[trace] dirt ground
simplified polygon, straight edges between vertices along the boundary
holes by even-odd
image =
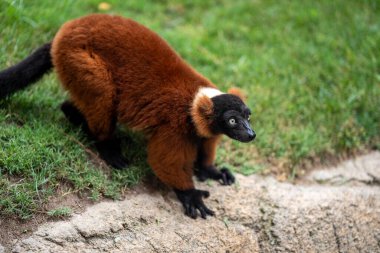
[[[27,234],[0,246],[0,252],[380,252],[380,152],[374,152],[342,163],[335,167],[315,169],[293,184],[286,182],[280,182],[271,177],[237,175],[238,183],[230,187],[222,186],[217,183],[198,183],[197,188],[210,190],[211,197],[204,202],[216,212],[216,216],[204,220],[199,218],[194,220],[183,215],[182,208],[172,192],[153,191],[142,186],[136,191],[131,191],[123,201],[109,201],[86,207],[86,211],[63,221],[48,222],[38,226],[33,233]]]

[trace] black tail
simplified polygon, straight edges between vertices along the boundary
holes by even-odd
[[[50,52],[51,47],[51,43],[47,43],[38,49],[25,59],[19,63],[11,67],[0,72],[0,100],[10,95],[15,92],[24,88],[40,79],[42,76],[52,68],[52,64]]]

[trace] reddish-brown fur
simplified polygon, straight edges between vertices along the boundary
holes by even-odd
[[[196,104],[193,103],[193,106],[190,111],[192,119],[194,123],[198,135],[208,138],[214,137],[213,136],[213,134],[210,128],[211,122],[212,124],[213,108],[213,104],[210,98],[206,97],[207,96],[203,96],[199,98]]]
[[[195,95],[200,87],[215,87],[211,82],[198,73],[186,63],[182,59],[167,43],[156,34],[145,27],[131,20],[116,16],[102,15],[97,14],[78,19],[65,23],[55,37],[52,46],[52,58],[54,66],[63,85],[67,89],[74,104],[86,118],[90,131],[100,140],[105,140],[111,138],[115,127],[115,121],[124,124],[134,130],[143,131],[148,139],[148,162],[159,178],[168,185],[181,190],[194,188],[192,179],[194,162],[197,158],[198,148],[202,146],[202,152],[208,156],[203,162],[206,166],[213,164],[218,137],[210,136],[202,136],[202,129],[208,125],[195,127],[190,112]],[[208,107],[202,109],[212,111],[210,101],[204,100]]]

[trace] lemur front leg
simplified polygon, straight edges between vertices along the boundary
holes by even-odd
[[[193,167],[197,152],[197,147],[183,136],[174,134],[172,129],[160,128],[150,139],[148,145],[148,163],[160,180],[167,185],[172,187],[177,197],[184,207],[186,215],[195,219],[198,215],[198,211],[202,218],[206,219],[207,215],[214,215],[214,212],[211,210],[204,204],[203,199],[209,197],[209,192],[201,190],[195,189],[192,177],[193,175]]]
[[[196,167],[195,172],[196,177],[197,176],[198,180],[203,181],[210,179],[216,180],[220,182],[224,185],[230,185],[235,182],[235,178],[231,172],[227,168],[217,169],[214,164],[216,153],[216,149],[218,144],[221,137],[217,136],[212,138],[204,139],[198,149],[198,155]]]

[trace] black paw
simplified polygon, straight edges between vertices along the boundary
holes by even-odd
[[[223,168],[220,170],[216,169],[215,166],[209,166],[211,167],[201,168],[195,171],[195,174],[199,181],[204,181],[208,179],[211,179],[219,181],[224,185],[230,185],[234,183],[235,182],[235,178],[231,172],[227,168]]]
[[[101,158],[109,165],[116,169],[124,169],[128,167],[128,160],[122,155],[120,141],[116,139],[111,139],[113,140],[109,140],[98,142],[95,144]]]
[[[174,189],[175,193],[176,193],[177,197],[181,202],[182,203],[185,210],[185,214],[190,217],[194,219],[196,219],[198,215],[198,210],[202,218],[206,219],[207,215],[213,216],[214,212],[206,207],[203,202],[203,198],[207,198],[210,195],[208,191],[199,190],[195,189],[180,191],[182,190],[178,190]]]
[[[234,183],[235,182],[235,178],[232,173],[231,173],[229,169],[225,168],[223,168],[219,171],[221,172],[221,176],[222,184],[225,185],[230,185]]]
[[[104,161],[109,165],[116,169],[120,170],[128,168],[129,162],[124,156],[120,155],[114,155],[110,156],[101,156]]]
[[[198,169],[194,171],[194,173],[198,180],[202,182],[206,181],[208,179],[212,178],[209,174],[207,170],[205,169]]]

